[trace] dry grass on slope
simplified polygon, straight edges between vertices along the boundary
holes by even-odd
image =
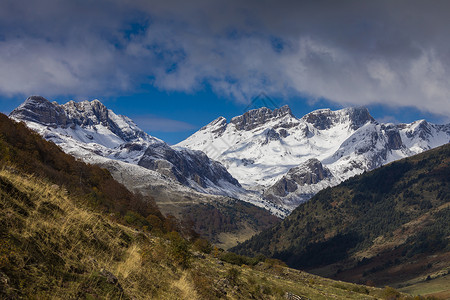
[[[177,269],[167,255],[168,244],[157,238],[110,221],[107,217],[78,205],[68,197],[64,189],[33,177],[15,174],[2,169],[0,178],[0,298],[48,298],[51,294],[51,298],[118,298],[127,299],[131,295],[140,299],[176,297],[182,292],[170,287],[170,282],[181,279]],[[142,260],[143,251],[159,253],[158,263],[151,263],[151,267],[145,267],[149,264]]]

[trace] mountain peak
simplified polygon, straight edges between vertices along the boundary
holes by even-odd
[[[219,126],[219,127],[221,126],[225,123],[226,125],[227,121],[226,118],[225,118],[221,116],[216,119],[212,121],[208,124],[201,128],[200,130],[205,130],[203,129]]]
[[[27,103],[44,104],[50,103],[50,101],[43,97],[38,95],[31,95],[33,96],[29,96],[25,101],[24,104]]]
[[[39,96],[29,96],[26,101],[13,111],[11,112],[10,117],[22,121],[28,121],[55,128],[60,127],[66,130],[69,126],[73,130],[77,130],[77,126],[85,129],[97,131],[97,126],[102,126],[127,143],[139,139],[148,140],[154,140],[154,138],[149,136],[134,124],[130,119],[117,115],[98,100],[77,102],[71,101],[61,105],[55,102],[52,103],[43,97]]]
[[[288,105],[283,106],[283,107],[272,110],[266,107],[251,110],[244,113],[243,115],[235,117],[231,119],[230,123],[234,124],[238,130],[244,130],[246,131],[251,130],[272,120],[277,119],[281,119],[287,116],[293,118],[295,118],[291,110]]]
[[[58,104],[52,103],[42,96],[35,95],[29,97],[17,108],[10,113],[10,117],[20,120],[37,122],[38,123],[45,125],[53,126],[58,125],[66,125],[68,121],[64,111]]]
[[[227,122],[226,118],[222,117],[220,117],[214,120],[207,125],[201,128],[200,131],[209,130],[211,130],[211,132],[219,135],[223,133],[228,125]]]
[[[50,102],[50,101],[43,97],[38,95],[31,95],[33,96],[29,96],[18,108],[14,109],[17,110],[25,108],[25,109],[33,107],[49,108],[54,106],[54,104]]]
[[[347,113],[352,123],[352,129],[356,129],[362,126],[368,122],[374,122],[375,120],[370,114],[368,109],[365,107],[352,107],[354,108],[350,108],[344,109]]]
[[[350,127],[354,130],[359,128],[368,122],[375,122],[374,118],[370,114],[367,108],[363,107],[356,107],[352,108],[347,108],[335,111],[333,111],[330,109],[319,109],[305,115],[302,119],[315,127],[320,130],[325,130],[330,128],[334,125],[345,122],[350,122]]]
[[[278,112],[282,115],[286,115],[288,114],[292,116],[293,118],[294,116],[290,108],[288,105],[285,105],[280,108],[276,109],[274,109],[274,112]]]
[[[73,123],[76,123],[82,126],[89,125],[101,124],[108,127],[109,117],[109,111],[106,106],[102,104],[99,100],[94,100],[92,101],[86,101],[78,102],[70,101],[62,106],[66,112],[70,119],[77,120]]]

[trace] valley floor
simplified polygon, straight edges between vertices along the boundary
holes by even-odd
[[[413,295],[419,295],[434,296],[440,299],[450,299],[450,274],[445,274],[447,275],[442,275],[435,278],[429,279],[419,278],[415,280],[404,283],[408,286],[400,287],[399,288],[400,291]]]

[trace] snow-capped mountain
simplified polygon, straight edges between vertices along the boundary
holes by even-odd
[[[57,144],[66,152],[91,163],[104,163],[110,159],[137,165],[160,174],[153,174],[152,180],[171,180],[204,193],[218,194],[236,197],[236,195],[247,193],[219,162],[209,159],[203,152],[196,150],[181,150],[173,149],[166,143],[145,133],[129,118],[119,115],[108,109],[98,100],[78,102],[71,101],[62,105],[55,102],[52,103],[40,96],[31,96],[21,105],[10,113],[10,117],[18,121],[23,121],[31,128],[47,139]]]
[[[211,158],[220,161],[243,186],[249,189],[262,190],[265,200],[281,205],[290,211],[300,203],[306,200],[323,188],[335,185],[353,176],[401,158],[413,155],[450,142],[450,125],[435,125],[422,120],[407,124],[380,124],[371,116],[366,108],[348,108],[336,111],[325,109],[316,110],[299,119],[295,117],[288,106],[272,110],[265,108],[255,109],[233,118],[229,122],[223,117],[218,118],[175,146],[203,151]]]
[[[382,124],[375,121],[366,108],[349,108],[336,111],[325,109],[314,111],[301,118],[296,118],[288,106],[273,110],[262,108],[249,111],[230,120],[220,117],[201,129],[184,141],[173,147],[141,130],[133,121],[108,109],[98,100],[78,102],[71,101],[62,105],[38,96],[32,96],[10,114],[11,118],[25,123],[48,140],[55,142],[66,152],[91,163],[101,164],[110,168],[117,177],[131,173],[146,181],[184,193],[190,188],[201,193],[223,195],[246,201],[269,210],[279,216],[285,215],[300,203],[307,200],[321,189],[335,185],[352,176],[378,167],[389,162],[433,148],[449,142],[450,138],[450,125],[435,125],[422,120],[407,124]],[[127,182],[130,188],[134,188],[129,180],[122,178],[122,182]],[[135,186],[143,186],[141,182]]]

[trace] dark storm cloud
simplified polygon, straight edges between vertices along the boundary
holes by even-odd
[[[195,92],[208,84],[217,93],[243,102],[262,91],[278,97],[305,96],[312,100],[323,98],[345,105],[364,105],[378,103],[396,106],[413,106],[426,111],[450,116],[450,40],[448,36],[450,25],[450,1],[233,1],[75,1],[45,0],[41,1],[3,1],[0,13],[0,92],[7,95],[38,93],[44,91],[48,94],[70,94],[84,96],[132,91],[141,84],[150,82],[159,89]]]

